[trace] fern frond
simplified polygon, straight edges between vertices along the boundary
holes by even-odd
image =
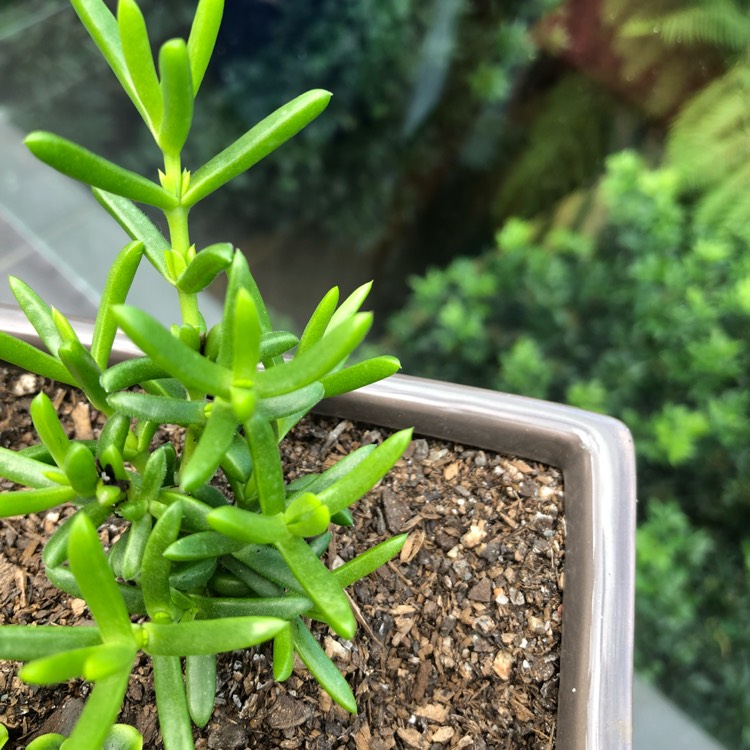
[[[746,64],[739,64],[709,85],[686,105],[673,123],[667,142],[667,162],[677,168],[689,182],[709,187],[715,183],[731,178],[732,174],[745,163],[750,163],[750,67]]]
[[[712,227],[721,228],[736,233],[747,235],[750,230],[748,219],[750,215],[750,162],[746,161],[742,166],[732,172],[730,176],[716,185],[712,190],[706,192],[698,204],[696,216],[699,223]]]
[[[661,15],[652,13],[647,17],[637,16],[624,23],[620,32],[621,36],[631,38],[657,35],[670,45],[681,44],[685,45],[708,44],[736,52],[744,51],[750,44],[750,16],[732,0],[704,0],[699,5],[691,7],[683,7]]]
[[[668,138],[666,152],[666,163],[677,169],[685,185],[700,189],[697,208],[697,216],[700,222],[710,226],[747,234],[750,214],[750,63],[743,61],[707,86],[685,106],[673,123]]]

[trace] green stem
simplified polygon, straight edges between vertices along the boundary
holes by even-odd
[[[187,262],[189,249],[191,245],[190,240],[188,217],[189,209],[181,205],[173,209],[165,212],[169,230],[171,248]],[[190,324],[202,332],[206,332],[206,325],[202,315],[199,310],[197,294],[186,293],[178,290],[179,300],[184,324]],[[166,178],[164,182],[166,189],[171,190],[177,197],[181,199],[182,187],[182,171],[180,155],[172,155],[164,153],[165,174]]]

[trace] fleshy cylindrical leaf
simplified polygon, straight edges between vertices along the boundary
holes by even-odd
[[[362,461],[359,465],[346,475],[319,493],[319,499],[327,505],[332,515],[350,505],[361,497],[373,487],[392,467],[403,454],[409,444],[412,434],[412,429],[406,429],[392,435],[387,439]]]
[[[165,153],[172,155],[179,155],[185,143],[192,123],[194,95],[190,63],[186,42],[181,39],[172,39],[162,45],[159,55],[159,69],[161,78],[162,118],[158,133],[158,144]]]
[[[144,18],[135,0],[118,0],[117,18],[125,61],[134,88],[148,117],[147,122],[153,134],[158,132],[162,116],[162,100],[153,57]]]
[[[268,515],[251,512],[232,506],[227,506],[213,511],[208,515],[208,520],[212,527],[225,536],[250,544],[266,544],[275,542],[289,535],[284,519],[282,514]]]
[[[190,207],[251,167],[292,137],[319,115],[325,108],[330,100],[331,93],[321,90],[313,90],[296,98],[273,113],[198,170],[192,177],[190,186],[183,199],[183,205]]]
[[[189,387],[229,400],[231,382],[231,374],[229,370],[203,357],[175,337],[151,316],[143,311],[126,305],[115,306],[115,314],[122,328],[133,341],[158,365]]]
[[[188,293],[197,293],[203,290],[215,279],[217,275],[231,264],[235,252],[231,243],[218,243],[205,248],[198,253],[178,279],[176,285],[179,290]]]
[[[107,399],[108,403],[121,413],[138,419],[152,421],[162,424],[170,424],[186,426],[195,425],[201,425],[206,423],[205,408],[208,402],[202,401],[186,401],[147,394],[128,392],[111,393]]]
[[[180,485],[183,490],[190,491],[209,481],[216,471],[226,451],[230,446],[234,438],[238,422],[231,406],[222,400],[217,399],[212,405],[212,409],[206,425],[188,462],[180,471]]]
[[[155,183],[136,173],[121,167],[62,137],[43,131],[35,131],[26,137],[24,142],[36,157],[61,173],[90,185],[126,198],[167,210],[174,208],[179,204],[178,199]]]
[[[71,528],[68,541],[68,556],[72,573],[100,629],[103,641],[133,643],[134,639],[127,609],[108,564],[94,525],[86,514],[78,514]]]
[[[117,323],[112,313],[112,305],[124,303],[134,279],[144,251],[144,244],[139,240],[130,243],[123,248],[117,256],[108,273],[107,279],[96,318],[90,353],[101,369],[106,369],[117,331]]]
[[[277,618],[263,617],[229,617],[216,620],[198,620],[169,624],[145,622],[142,626],[148,638],[142,649],[151,655],[166,656],[178,656],[212,654],[251,647],[270,639],[285,625],[285,621]]]
[[[218,34],[224,7],[224,0],[200,0],[196,11],[188,40],[188,47],[194,92],[198,92],[213,52],[214,47]]]

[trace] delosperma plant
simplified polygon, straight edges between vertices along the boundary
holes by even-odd
[[[345,364],[371,326],[371,314],[359,312],[370,288],[367,284],[340,303],[336,287],[326,294],[300,336],[275,330],[244,255],[226,241],[197,250],[190,241],[189,212],[202,200],[276,149],[322,112],[331,95],[314,89],[286,104],[193,173],[183,167],[181,154],[191,126],[194,102],[216,41],[224,0],[199,0],[188,40],[167,40],[154,63],[144,18],[135,0],[120,0],[114,16],[102,0],[71,0],[73,7],[152,134],[165,163],[157,181],[135,174],[65,139],[46,132],[33,132],[25,142],[34,155],[59,171],[91,186],[97,199],[131,237],[109,271],[90,345],[82,343],[69,321],[20,280],[11,278],[12,291],[47,351],[0,333],[0,359],[82,391],[105,421],[97,440],[70,440],[49,397],[40,392],[31,403],[31,417],[40,443],[17,452],[0,447],[0,475],[23,488],[0,494],[0,517],[42,512],[68,502],[76,510],[53,534],[42,552],[47,575],[57,588],[86,601],[96,626],[0,626],[0,658],[24,661],[19,677],[35,685],[84,678],[95,686],[70,736],[46,735],[30,743],[29,749],[141,748],[143,740],[134,728],[115,724],[138,651],[151,656],[161,733],[167,750],[193,748],[192,725],[205,726],[215,700],[216,654],[273,640],[273,674],[280,682],[291,676],[296,654],[335,701],[355,713],[354,694],[308,628],[309,620],[322,622],[343,638],[353,638],[356,622],[344,589],[393,557],[404,543],[404,535],[383,542],[332,571],[321,562],[335,524],[352,525],[349,507],[375,485],[403,454],[412,433],[401,430],[377,446],[361,447],[324,472],[286,482],[278,443],[320,400],[385,378],[400,367],[396,358],[386,356]],[[179,298],[182,321],[167,329],[126,300],[137,268],[145,256]],[[222,321],[208,330],[200,311],[198,294],[222,272],[228,278]],[[142,350],[144,356],[109,364],[118,327]],[[118,518],[126,529],[110,549],[102,548],[96,527]],[[156,432],[165,424],[184,427],[181,439],[154,447]],[[159,208],[165,216],[166,237],[136,204]],[[214,480],[219,473],[226,479],[223,492]]]

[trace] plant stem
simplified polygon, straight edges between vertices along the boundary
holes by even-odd
[[[189,209],[181,205],[176,208],[165,212],[169,230],[171,249],[189,263],[190,240],[188,218]],[[179,300],[184,324],[192,325],[202,332],[206,332],[206,325],[203,317],[199,310],[197,294],[186,293],[178,290]],[[164,153],[165,177],[164,186],[167,190],[171,190],[179,200],[182,196],[182,170],[180,154],[170,154]]]

